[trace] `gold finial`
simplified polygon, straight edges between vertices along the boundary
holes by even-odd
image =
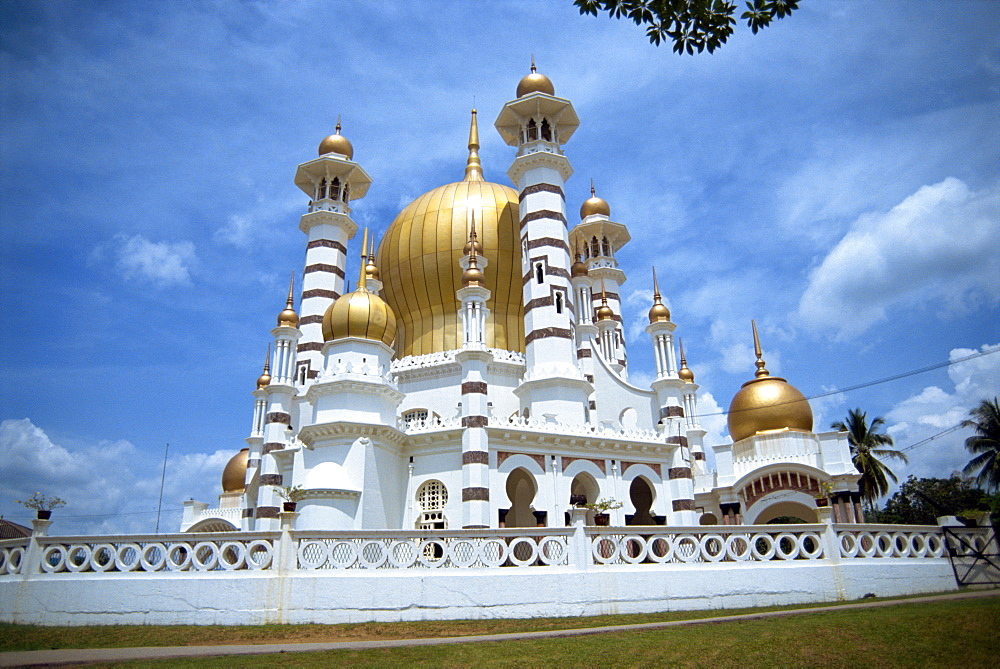
[[[475,227],[475,217],[473,213],[468,243],[466,245],[466,253],[469,257],[468,266],[463,273],[462,280],[463,286],[477,286],[482,285],[485,278],[483,273],[478,267],[477,255],[481,248],[478,242]]]
[[[367,260],[365,266],[365,273],[366,279],[380,280],[380,273],[374,260],[375,252],[374,233],[369,240]]]
[[[661,296],[658,285],[658,281],[655,266],[653,266],[652,271],[654,287],[654,298],[657,302],[661,300]]]
[[[650,309],[648,314],[650,323],[663,322],[670,322],[670,311],[662,302],[662,297],[659,290],[657,275],[654,267],[652,268],[654,289],[654,303]]]
[[[530,68],[532,73],[536,73],[536,67],[534,57],[532,52],[531,57],[531,64]]]
[[[683,345],[683,340],[679,338],[680,350],[681,366],[678,372],[678,377],[682,380],[688,383],[694,383],[694,373],[688,368]]]
[[[602,302],[601,307],[598,308],[597,313],[598,321],[612,320],[613,316],[613,311],[608,304],[604,280],[602,277],[601,284],[601,292]]]
[[[257,378],[256,387],[259,390],[269,385],[271,378],[269,371],[270,345],[269,343],[262,374]]]
[[[341,134],[341,117],[339,113],[338,115],[337,122],[335,128],[335,134]]]
[[[769,376],[769,373],[765,366],[765,363],[762,357],[762,352],[755,320],[752,319],[752,324],[754,343],[754,351],[757,359],[755,364],[757,368],[755,375],[756,378],[761,378]]]
[[[368,236],[368,229],[367,226],[364,230],[361,258],[362,259],[356,291],[357,292],[367,292],[365,283],[367,258]]]
[[[571,277],[583,277],[587,276],[588,272],[586,264],[582,261],[582,254],[579,242],[575,246],[575,261],[571,267]]]
[[[298,327],[298,316],[293,307],[294,303],[294,298],[293,294],[294,288],[294,270],[291,275],[289,290],[287,299],[285,309],[280,312],[278,316],[277,323],[279,327]]]
[[[591,186],[590,190],[591,194],[591,197],[596,197],[596,191],[594,181],[592,177],[591,180]]]
[[[478,240],[478,235],[476,234],[475,217],[475,210],[471,210],[470,215],[471,219],[470,234],[466,243],[463,248],[463,255],[469,256],[474,255],[483,255],[483,249],[482,245]]]
[[[484,181],[481,163],[478,155],[479,145],[479,140],[477,118],[477,113],[476,109],[472,109],[471,114],[471,122],[468,147],[469,152],[464,181]]]

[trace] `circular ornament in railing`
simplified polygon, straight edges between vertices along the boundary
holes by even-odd
[[[166,566],[167,560],[167,550],[164,543],[154,542],[144,545],[140,553],[140,565],[143,571],[150,572],[154,572],[162,570]]]
[[[406,540],[401,541],[393,541],[390,545],[387,555],[388,562],[395,568],[402,569],[409,568],[416,562],[418,555],[417,545],[414,541]]]
[[[452,541],[450,548],[452,565],[461,568],[466,568],[470,567],[478,560],[479,556],[477,548],[471,539],[457,539]]]
[[[355,564],[358,558],[358,548],[356,543],[351,540],[337,540],[328,545],[330,558],[329,565],[337,569],[344,569],[349,568]]]
[[[192,555],[191,546],[185,542],[183,543],[172,543],[169,547],[167,553],[167,568],[171,571],[183,571],[189,569],[192,561]]]
[[[93,546],[90,562],[91,567],[94,571],[105,572],[109,570],[115,565],[116,555],[116,549],[112,544],[106,543],[101,543]]]
[[[0,575],[6,574],[9,563],[9,554],[8,549],[4,548],[0,548]]]
[[[314,570],[322,567],[327,563],[330,558],[330,547],[324,542],[320,540],[302,540],[299,544],[297,555],[299,568]]]
[[[213,570],[218,566],[219,558],[219,552],[218,547],[213,541],[204,541],[196,544],[192,551],[192,562],[195,568],[200,571],[208,571]]]
[[[929,554],[933,557],[937,558],[942,556],[945,551],[945,544],[940,534],[927,534],[927,549]]]
[[[905,532],[897,532],[892,535],[893,547],[893,557],[910,557],[910,543],[909,538]]]
[[[648,551],[648,547],[646,542],[641,536],[635,535],[627,535],[621,541],[621,558],[625,561],[632,564],[640,563],[646,559]]]
[[[794,534],[785,532],[778,535],[775,539],[774,543],[777,556],[781,559],[785,560],[796,559],[800,552],[797,538]]]
[[[564,564],[567,557],[567,547],[565,541],[562,537],[550,536],[542,538],[538,545],[538,551],[539,559],[546,565],[550,566]]]
[[[712,562],[720,562],[726,555],[726,550],[725,541],[719,534],[704,534],[699,542],[700,553],[705,560]]]
[[[22,569],[24,561],[24,547],[13,547],[8,550],[6,558],[6,569],[8,574],[19,574]]]
[[[384,543],[378,540],[366,540],[361,543],[358,555],[358,562],[362,567],[373,569],[380,567],[385,564],[388,558],[388,551]]]
[[[234,541],[227,541],[222,544],[219,550],[219,565],[225,570],[235,570],[243,568],[245,564],[246,554],[246,547],[242,542]]]
[[[76,573],[85,571],[90,568],[90,561],[92,554],[90,547],[84,544],[73,544],[67,549],[66,562],[65,566],[68,571]]]
[[[751,551],[754,559],[762,561],[772,560],[775,556],[776,549],[774,539],[768,533],[758,533],[751,537]]]
[[[489,568],[497,568],[503,565],[506,561],[508,557],[509,551],[507,543],[503,539],[496,537],[489,537],[481,542],[479,549],[479,558],[483,565]]]
[[[246,563],[248,567],[253,570],[260,570],[268,568],[271,564],[273,556],[273,548],[271,543],[267,540],[257,539],[248,543],[246,549]]]
[[[868,558],[874,557],[876,553],[876,543],[875,536],[870,532],[862,532],[855,537],[859,547],[859,552],[863,557]]]
[[[511,562],[518,566],[529,566],[535,563],[538,558],[538,554],[537,545],[532,537],[517,537],[511,541],[509,551],[509,558]]]
[[[698,562],[701,558],[701,544],[698,538],[692,534],[678,534],[674,540],[674,550],[675,556],[683,562],[687,563]]]
[[[41,557],[40,566],[42,570],[47,573],[54,573],[62,571],[65,566],[66,554],[66,550],[64,546],[56,544],[47,546],[43,551]]]
[[[748,560],[751,556],[751,545],[749,535],[731,534],[726,537],[724,547],[726,557],[732,560],[740,562]]]
[[[887,532],[878,532],[875,536],[875,550],[878,557],[891,557],[894,549],[894,542],[892,536]]]
[[[596,536],[592,543],[592,553],[594,558],[602,564],[607,564],[612,563],[618,560],[620,556],[620,547],[618,542],[611,536]]]
[[[927,553],[927,542],[925,536],[920,533],[914,533],[909,536],[909,546],[910,554],[916,557],[925,557]]]
[[[418,560],[422,566],[433,568],[441,567],[446,561],[448,557],[448,546],[442,539],[425,539],[419,544],[418,551]]]
[[[140,547],[134,543],[123,543],[118,546],[115,553],[115,566],[117,571],[125,572],[136,570],[140,564]]]
[[[857,557],[859,550],[859,542],[857,537],[855,534],[848,532],[842,532],[838,534],[840,553],[841,557],[852,558]]]
[[[798,536],[798,548],[800,556],[807,559],[820,559],[823,555],[823,545],[819,535],[814,532],[804,532]]]
[[[660,563],[665,563],[671,561],[674,555],[673,543],[670,537],[666,535],[656,535],[647,540],[647,556],[655,562]]]

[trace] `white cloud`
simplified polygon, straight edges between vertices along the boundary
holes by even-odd
[[[1000,301],[1000,186],[974,193],[961,181],[951,177],[935,185],[922,187],[887,213],[861,216],[815,270],[800,300],[799,313],[805,323],[817,329],[833,329],[841,339],[858,335],[886,318],[887,309],[899,306],[920,307],[934,303],[942,315],[964,311],[970,303],[985,299],[992,303]]]
[[[35,492],[57,496],[67,501],[67,506],[53,513],[54,532],[59,534],[88,533],[153,532],[156,520],[162,462],[162,453],[145,453],[126,440],[106,441],[69,448],[54,443],[44,431],[26,418],[4,420],[0,425],[0,462],[4,462],[4,475],[0,480],[0,515],[27,525],[32,513],[14,502],[31,496]],[[235,452],[219,450],[213,453],[195,453],[172,456],[168,459],[160,524],[161,531],[174,532],[179,529],[181,500],[190,496],[213,503],[221,490],[220,483],[222,469]]]
[[[699,392],[698,405],[699,420],[702,427],[706,432],[704,443],[714,465],[714,452],[710,450],[712,446],[733,443],[728,434],[727,415],[710,392]]]
[[[118,234],[109,245],[102,245],[95,250],[95,258],[102,258],[109,249],[115,260],[115,265],[119,272],[128,280],[142,280],[151,282],[160,287],[191,284],[190,268],[196,262],[195,247],[190,241],[172,242],[152,242],[141,235],[132,235]]]
[[[949,390],[934,386],[930,386],[898,403],[886,415],[888,432],[894,439],[897,448],[907,448],[961,423],[980,401],[1000,396],[1000,344],[982,346],[981,351],[994,353],[951,365],[947,371],[953,388]],[[948,477],[953,471],[962,469],[972,456],[964,449],[964,441],[972,432],[965,428],[939,436],[907,452],[910,459],[909,465],[896,465],[892,467],[902,481],[909,473],[921,477]],[[958,348],[951,351],[949,359],[953,361],[974,353],[972,349]]]

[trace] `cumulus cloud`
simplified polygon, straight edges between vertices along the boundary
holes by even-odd
[[[980,351],[989,354],[951,365],[947,371],[952,388],[929,386],[895,405],[886,415],[888,432],[894,439],[898,448],[905,448],[932,437],[959,424],[968,417],[968,412],[983,400],[1000,396],[1000,344],[983,345]],[[953,471],[962,469],[972,456],[964,448],[964,439],[971,435],[971,430],[963,428],[934,438],[909,451],[910,465],[893,465],[892,469],[903,479],[906,475],[913,474],[919,477],[948,477]],[[976,353],[974,349],[956,348],[951,351],[949,359],[953,361]]]
[[[936,303],[940,312],[946,314],[964,310],[972,301],[985,300],[994,303],[1000,301],[1000,186],[974,193],[960,180],[950,177],[937,184],[923,187],[886,213],[862,216],[813,272],[799,303],[799,314],[806,324],[817,329],[833,329],[841,339],[860,334],[886,318],[887,309],[899,306],[921,306]]]
[[[146,453],[128,441],[101,441],[80,446],[67,447],[54,443],[47,433],[26,418],[0,421],[0,462],[4,462],[4,476],[0,478],[0,516],[28,525],[32,514],[14,501],[26,499],[34,492],[58,496],[68,503],[54,515],[54,532],[61,534],[96,534],[126,532],[152,532],[155,527],[163,453]],[[160,524],[161,531],[178,531],[181,515],[181,500],[191,496],[203,501],[214,502],[221,489],[219,483],[222,469],[235,451],[219,451],[212,453],[194,453],[172,456],[168,459]]]
[[[125,279],[151,282],[160,287],[166,287],[191,284],[190,268],[196,263],[195,247],[190,241],[172,242],[153,242],[140,235],[132,235],[118,234],[111,241],[97,247],[92,255],[94,260],[101,261],[110,256],[113,260],[115,266]]]

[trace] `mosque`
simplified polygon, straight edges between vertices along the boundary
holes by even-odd
[[[755,325],[756,371],[732,400],[727,418],[732,443],[712,445],[717,469],[708,470],[696,383],[654,273],[647,329],[657,376],[648,389],[631,384],[619,293],[627,278],[615,256],[630,239],[628,227],[612,219],[610,204],[591,191],[571,224],[565,184],[573,170],[563,149],[580,123],[574,108],[533,65],[495,121],[495,128],[516,153],[507,174],[514,187],[486,181],[480,160],[477,116],[473,109],[464,179],[432,189],[402,209],[378,244],[351,219],[351,203],[364,197],[372,183],[340,129],[320,143],[317,157],[298,166],[294,182],[309,199],[299,225],[307,240],[298,312],[293,282],[273,330],[268,359],[256,384],[249,444],[225,466],[218,506],[186,501],[182,532],[278,530],[284,494],[295,493],[298,530],[459,529],[513,527],[566,527],[572,506],[591,504],[588,524],[679,526],[761,524],[784,517],[817,523],[816,506],[826,500],[839,523],[864,522],[846,434],[814,432],[810,404],[791,384],[767,371]],[[351,244],[361,260],[357,281],[349,281],[347,256]]]

